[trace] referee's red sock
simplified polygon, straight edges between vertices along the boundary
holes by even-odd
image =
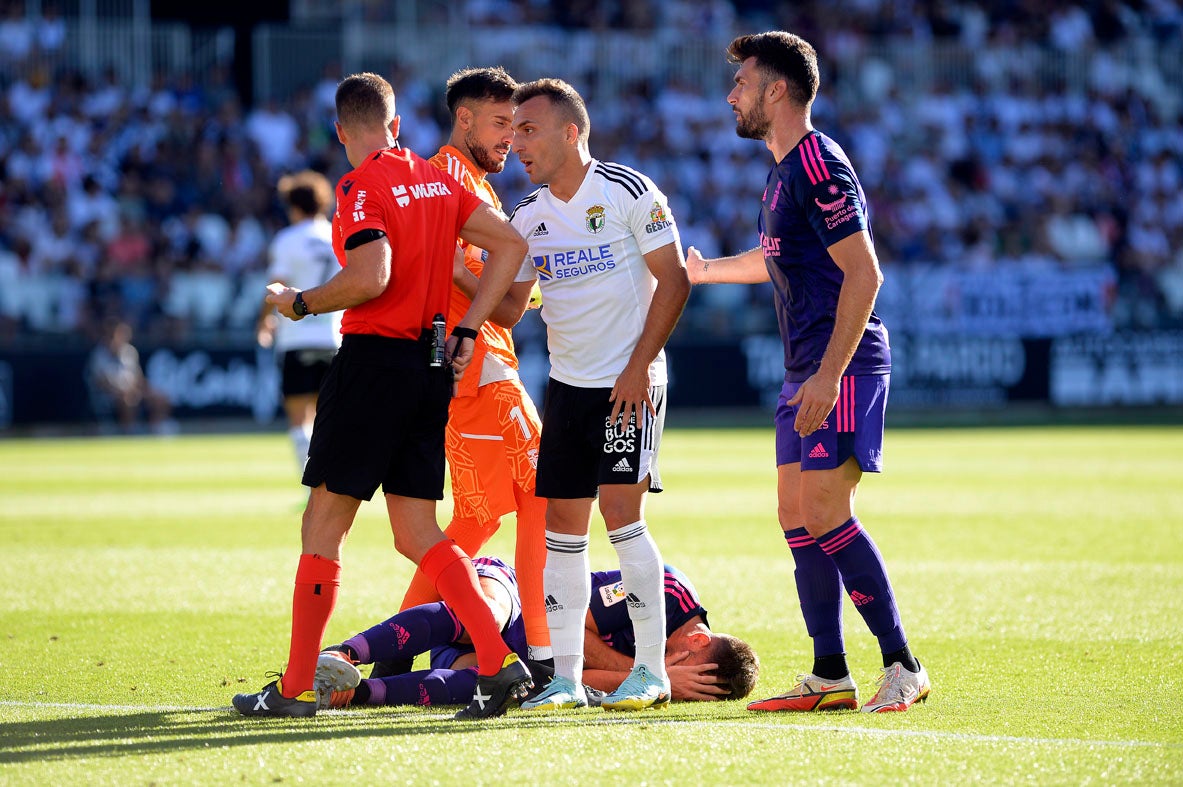
[[[449,606],[471,638],[478,658],[478,673],[487,676],[497,673],[510,651],[501,636],[496,622],[480,588],[478,577],[469,557],[451,540],[445,539],[429,549],[420,562],[419,568],[434,584],[444,602]]]
[[[296,575],[293,602],[290,648],[287,666],[280,684],[282,696],[290,698],[312,689],[317,660],[328,621],[333,611],[338,593],[341,568],[340,562],[312,554],[302,554]]]

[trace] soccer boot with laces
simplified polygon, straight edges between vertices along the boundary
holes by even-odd
[[[544,688],[534,697],[524,700],[521,705],[522,710],[537,710],[546,711],[583,708],[588,706],[589,702],[583,687],[564,677],[554,676]]]
[[[314,680],[314,688],[319,708],[342,707],[348,703],[338,698],[338,704],[333,704],[334,695],[349,693],[351,699],[353,691],[360,683],[361,673],[344,652],[329,649],[319,653]]]
[[[801,712],[839,710],[853,710],[858,708],[858,693],[856,684],[849,675],[836,680],[823,679],[812,674],[797,675],[798,684],[784,694],[749,703],[746,709],[754,711],[790,711]]]
[[[294,717],[310,717],[315,715],[318,707],[317,696],[314,690],[305,691],[293,698],[284,697],[281,691],[282,676],[263,687],[259,692],[247,694],[236,694],[232,700],[233,707],[244,716]]]
[[[454,718],[458,720],[475,720],[493,718],[504,714],[508,703],[512,700],[524,697],[533,685],[531,674],[526,666],[516,654],[510,652],[504,659],[501,669],[492,676],[478,675],[473,699],[469,705],[455,714]]]
[[[917,662],[920,671],[914,673],[908,670],[898,661],[881,670],[881,675],[877,682],[878,688],[875,695],[862,707],[862,712],[900,712],[908,710],[915,702],[925,702],[931,691],[931,683],[924,667]]]
[[[663,680],[654,675],[645,664],[638,664],[633,667],[628,676],[617,689],[604,697],[600,705],[606,710],[642,710],[652,708],[663,708],[669,705],[671,697],[671,687],[668,678]]]

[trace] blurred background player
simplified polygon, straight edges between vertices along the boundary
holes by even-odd
[[[268,299],[288,320],[344,309],[342,346],[329,367],[318,408],[302,483],[312,488],[301,527],[301,554],[295,580],[290,645],[286,672],[258,692],[235,695],[233,705],[241,714],[253,716],[314,716],[317,708],[313,680],[326,626],[334,608],[340,580],[342,547],[361,503],[382,487],[396,549],[425,573],[472,636],[479,660],[473,702],[456,716],[465,720],[499,715],[512,697],[524,695],[532,683],[528,669],[504,643],[480,588],[470,558],[443,535],[436,520],[436,501],[442,499],[444,484],[444,433],[452,387],[470,361],[477,329],[508,291],[527,246],[503,217],[423,159],[396,145],[400,122],[391,85],[375,73],[359,73],[343,79],[336,90],[337,134],[353,169],[340,179],[334,220],[334,250],[342,267],[328,282],[306,291],[271,283]],[[472,304],[443,347],[433,329],[434,317],[447,310],[457,235],[489,250],[486,270]]]
[[[530,660],[544,670],[551,658],[542,584],[545,559],[545,501],[534,494],[540,425],[536,408],[520,380],[511,329],[525,311],[531,290],[530,282],[515,282],[477,336],[472,361],[457,386],[449,410],[445,447],[451,478],[453,517],[444,533],[468,554],[477,554],[497,530],[502,516],[516,511],[517,533],[515,554]],[[467,189],[499,211],[502,203],[485,177],[503,170],[513,137],[513,93],[518,84],[501,67],[459,70],[447,81],[446,98],[452,120],[451,138],[429,162],[452,175]],[[454,326],[469,308],[483,269],[485,251],[461,240],[462,255],[456,266],[447,323]],[[402,610],[439,599],[427,578],[417,571],[402,603]],[[410,666],[380,664],[375,667],[377,676],[389,671],[403,671]]]
[[[517,280],[539,283],[545,300],[543,312],[551,363],[538,465],[537,493],[547,498],[545,592],[556,677],[539,696],[522,704],[526,709],[554,709],[586,705],[582,684],[584,617],[589,591],[588,542],[595,497],[619,560],[637,644],[633,666],[626,679],[603,702],[612,709],[657,708],[669,702],[670,688],[664,661],[666,635],[661,555],[642,517],[646,492],[662,490],[656,460],[664,421],[666,376],[664,348],[691,292],[678,235],[666,197],[650,179],[630,168],[593,159],[589,151],[590,120],[582,97],[565,81],[545,78],[519,87],[515,94],[514,147],[532,183],[543,186],[519,202],[510,219],[531,247]]]
[[[445,604],[435,602],[411,608],[321,653],[318,663],[317,692],[321,708],[351,705],[442,705],[463,702],[472,694],[475,678],[473,650],[467,636]],[[707,622],[707,615],[689,578],[675,567],[665,565],[666,626],[669,632],[665,658],[674,700],[712,700],[739,699],[748,695],[756,683],[760,663],[749,645],[739,638],[713,632]],[[628,674],[635,648],[635,635],[619,571],[592,572],[590,602],[585,621],[586,630],[584,682],[589,695],[599,697],[619,685]],[[497,558],[474,558],[481,585],[508,644],[525,657],[525,636],[515,571]],[[405,661],[422,652],[430,652],[430,669],[362,680],[355,666],[382,659]],[[346,685],[345,689],[332,692],[331,685]]]
[[[257,327],[258,342],[264,348],[272,347],[281,357],[283,402],[296,459],[301,472],[306,461],[320,384],[340,343],[340,312],[308,316],[299,321],[279,320],[272,305],[264,301]],[[326,215],[333,201],[332,187],[323,175],[309,170],[279,178],[277,191],[291,224],[277,233],[269,248],[268,279],[301,290],[310,289],[324,283],[339,269],[332,247],[332,229]]]
[[[732,105],[739,137],[764,141],[775,158],[762,199],[759,226],[761,246],[734,257],[705,260],[692,246],[686,260],[694,282],[772,282],[784,351],[785,377],[775,416],[779,520],[796,565],[795,579],[806,628],[814,643],[814,666],[788,693],[748,705],[751,710],[815,711],[858,707],[858,692],[846,662],[842,626],[842,586],[880,644],[883,667],[876,695],[861,708],[865,712],[904,711],[932,690],[927,673],[910,651],[883,557],[854,513],[854,500],[863,472],[880,472],[891,359],[887,332],[873,308],[882,278],[873,244],[866,198],[847,154],[832,139],[812,128],[810,111],[820,83],[816,52],[808,42],[790,33],[777,31],[734,38],[728,49],[729,62],[740,64],[727,100]]]

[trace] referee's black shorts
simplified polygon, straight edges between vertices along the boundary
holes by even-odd
[[[643,408],[641,414],[634,413],[626,425],[619,415],[615,424],[609,420],[613,404],[609,399],[612,388],[579,388],[550,378],[546,392],[536,480],[536,493],[539,497],[565,499],[596,497],[601,484],[636,484],[648,477],[650,492],[663,491],[656,460],[665,418],[665,386],[653,386],[648,390],[657,414],[652,414]]]
[[[444,436],[452,387],[450,368],[430,368],[427,343],[376,336],[348,334],[331,363],[320,392],[303,484],[314,488],[324,483],[330,492],[369,501],[380,484],[385,493],[421,499],[440,500],[443,496],[445,472]]]

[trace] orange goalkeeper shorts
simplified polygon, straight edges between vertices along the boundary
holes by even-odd
[[[476,396],[453,398],[450,406],[445,448],[451,476],[454,516],[489,522],[516,510],[514,486],[530,493],[534,490],[541,422],[535,407],[519,380],[504,380],[481,386]]]

